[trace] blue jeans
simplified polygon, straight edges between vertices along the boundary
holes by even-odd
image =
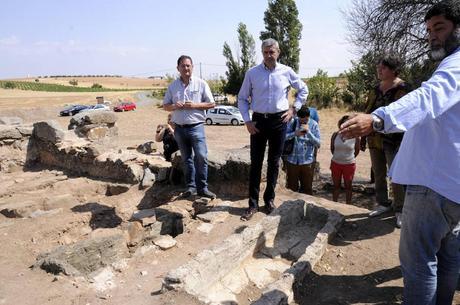
[[[186,185],[189,190],[197,190],[200,192],[207,190],[207,175],[208,171],[207,154],[207,148],[204,129],[204,124],[200,124],[190,127],[181,127],[177,126],[175,129],[174,136],[178,144],[181,154],[181,158],[183,162],[185,174],[185,179]]]
[[[403,305],[451,305],[459,276],[460,264],[460,205],[423,186],[411,185],[407,187],[403,213],[399,255],[404,279],[404,286]]]

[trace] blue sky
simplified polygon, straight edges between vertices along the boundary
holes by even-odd
[[[263,16],[268,4],[267,0],[234,0],[230,1],[206,0],[185,1],[179,0],[162,1],[132,0],[39,0],[2,0],[0,14],[0,78],[46,75],[113,74],[142,77],[175,73],[176,59],[182,54],[189,54],[195,61],[195,74],[199,74],[198,63],[202,63],[203,78],[212,78],[225,73],[225,59],[222,55],[222,48],[225,41],[233,48],[237,45],[237,26],[239,22],[245,23],[256,41],[257,61],[261,61],[259,34],[264,29]],[[350,60],[356,57],[351,53],[352,47],[345,42],[345,25],[340,9],[346,9],[352,0],[298,0],[299,20],[303,25],[300,59],[300,76],[311,76],[320,68],[334,76],[350,67]]]

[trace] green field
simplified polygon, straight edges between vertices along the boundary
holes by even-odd
[[[7,89],[14,89],[34,91],[59,92],[97,92],[120,91],[143,91],[150,90],[145,88],[141,89],[134,89],[136,88],[128,89],[122,89],[100,88],[82,87],[61,85],[59,84],[51,84],[35,82],[11,81],[0,81],[0,88]]]

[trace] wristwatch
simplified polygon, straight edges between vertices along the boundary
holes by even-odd
[[[374,131],[379,132],[383,131],[384,127],[384,122],[381,118],[376,115],[372,114],[373,122],[372,121],[372,126]]]

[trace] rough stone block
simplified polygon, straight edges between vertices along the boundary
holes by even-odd
[[[17,130],[16,126],[8,125],[0,125],[0,140],[7,139],[21,139],[22,137],[21,133]]]
[[[24,126],[20,125],[22,126],[17,126],[16,128],[23,136],[27,136],[28,137],[32,135],[33,131],[33,126]]]
[[[147,188],[153,186],[153,185],[155,182],[155,175],[151,172],[149,168],[145,168],[141,184],[142,189],[143,188]]]
[[[117,117],[114,113],[106,111],[90,111],[88,112],[81,112],[71,118],[70,122],[69,129],[73,129],[73,127],[78,126],[93,124],[109,124],[113,125],[117,121]]]
[[[160,249],[165,250],[169,249],[173,247],[177,244],[177,242],[174,238],[169,235],[162,235],[153,241],[155,245],[159,247]]]
[[[19,117],[0,117],[0,125],[19,125],[23,124],[23,120]]]
[[[142,225],[138,222],[129,222],[128,225],[128,232],[129,238],[128,245],[130,246],[134,246],[142,242],[144,238],[144,230]]]
[[[107,137],[109,133],[109,128],[107,127],[99,126],[101,127],[96,127],[89,130],[86,134],[87,138],[90,140],[98,140]]]
[[[48,272],[55,274],[63,273],[67,275],[78,276],[82,275],[87,276],[91,273],[110,265],[115,262],[129,256],[128,248],[122,235],[115,235],[115,236],[96,238],[78,242],[69,246],[59,246],[50,252],[39,255],[36,262],[35,267],[39,267]]]
[[[52,121],[45,121],[34,123],[34,128],[33,135],[38,138],[44,141],[54,143],[62,142],[64,140],[65,134],[57,122],[50,120]]]
[[[156,218],[155,209],[145,209],[143,210],[139,210],[134,212],[132,216],[132,219],[135,220],[140,221],[144,227],[153,224],[155,221],[156,223]]]
[[[136,148],[137,151],[144,154],[149,154],[157,151],[157,145],[156,143],[152,141],[148,141],[148,142],[141,144]]]

